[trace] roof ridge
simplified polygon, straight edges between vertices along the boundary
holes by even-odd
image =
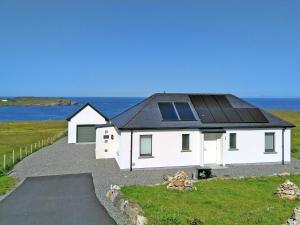
[[[148,106],[151,101],[156,95],[157,94],[154,94],[152,95],[143,101],[145,103],[147,99],[149,101],[139,110],[137,110],[139,111],[135,113],[135,115],[130,118],[127,122],[127,123],[124,124],[123,127],[127,126],[134,118],[136,118],[137,115],[147,106]]]

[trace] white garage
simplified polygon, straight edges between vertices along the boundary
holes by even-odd
[[[108,120],[109,119],[102,114],[94,107],[90,104],[88,103],[82,107],[71,116],[67,118],[68,124],[68,143],[94,143],[96,140],[96,126],[99,125],[106,124]]]

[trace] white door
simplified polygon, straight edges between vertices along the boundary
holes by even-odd
[[[220,141],[219,141],[221,136],[220,134],[210,133],[206,133],[208,134],[204,134],[204,164],[217,164],[220,158],[218,154],[220,154]]]

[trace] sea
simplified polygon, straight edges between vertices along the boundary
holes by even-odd
[[[138,103],[144,99],[143,97],[69,97],[67,98],[79,103],[78,105],[70,106],[27,106],[5,107],[0,107],[0,121],[28,121],[51,120],[64,120],[74,113],[81,107],[88,102],[98,109],[105,115],[109,118],[111,118],[115,116]],[[247,101],[263,109],[268,110],[300,110],[300,98],[243,98]]]

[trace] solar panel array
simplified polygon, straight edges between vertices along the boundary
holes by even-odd
[[[191,101],[202,123],[264,123],[268,122],[268,121],[263,114],[258,108],[236,108],[232,107],[232,106],[228,100],[225,95],[189,95]]]
[[[177,120],[186,121],[191,121],[196,120],[192,111],[189,104],[186,102],[174,102],[174,104],[171,102],[159,102],[158,105],[162,116],[164,121],[179,121]],[[176,107],[176,111],[175,110]]]

